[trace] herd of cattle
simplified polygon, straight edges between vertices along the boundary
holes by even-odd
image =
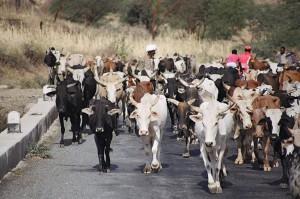
[[[299,117],[300,109],[299,101],[300,91],[300,72],[297,66],[277,68],[277,64],[267,61],[260,61],[255,58],[251,59],[249,63],[251,69],[245,80],[241,80],[238,70],[231,68],[227,68],[219,63],[207,65],[196,65],[192,57],[183,57],[177,54],[173,56],[160,59],[153,71],[142,69],[140,61],[135,60],[125,63],[115,58],[88,57],[78,54],[74,54],[65,56],[58,54],[57,63],[56,103],[61,125],[61,139],[60,144],[64,146],[64,119],[70,118],[73,135],[73,142],[82,143],[81,130],[88,125],[95,136],[99,160],[99,170],[109,173],[110,165],[110,146],[113,136],[113,132],[118,133],[118,117],[122,115],[123,124],[128,126],[129,133],[135,133],[143,140],[146,159],[144,173],[158,172],[162,167],[160,158],[161,142],[166,122],[169,115],[173,132],[177,134],[178,139],[183,139],[185,143],[182,156],[187,159],[190,155],[190,144],[200,143],[200,150],[208,176],[208,187],[211,193],[222,193],[221,180],[227,173],[223,158],[226,152],[228,138],[234,138],[237,143],[237,157],[234,164],[254,163],[261,165],[264,171],[270,172],[273,167],[278,167],[281,160],[282,172],[282,185],[289,185],[295,196],[299,193],[300,177],[298,149],[300,145]]]

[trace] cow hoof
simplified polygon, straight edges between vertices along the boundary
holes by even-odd
[[[59,147],[62,148],[64,148],[64,143],[60,143]]]
[[[270,172],[271,171],[271,167],[269,166],[264,166],[264,171],[266,172]]]
[[[186,152],[188,153],[184,153],[183,152],[182,157],[187,158],[191,157],[190,156],[190,153]]]
[[[244,164],[244,163],[243,159],[236,158],[238,159],[235,160],[235,164],[240,165]]]
[[[144,170],[143,168],[143,173],[146,174],[150,174],[152,169],[151,170],[151,166],[149,165],[145,165]]]
[[[110,168],[107,168],[106,172],[107,170],[107,173],[109,173],[111,172]]]
[[[274,168],[278,168],[279,167],[279,163],[277,159],[275,162],[274,160],[273,166]]]
[[[211,193],[215,194],[217,191],[217,187],[215,183],[211,183],[213,184],[208,184],[208,188],[210,192]]]
[[[82,144],[83,143],[83,139],[82,138],[78,138],[78,144]]]
[[[216,192],[214,192],[218,194],[222,193],[222,187],[221,186],[217,186],[216,188]]]
[[[72,143],[75,143],[76,141],[76,137],[73,137],[72,139]]]
[[[287,183],[283,182],[281,183],[279,184],[281,185],[279,185],[281,189],[288,189],[289,187]]]

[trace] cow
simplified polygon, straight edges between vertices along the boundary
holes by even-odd
[[[235,85],[236,87],[240,87],[244,89],[254,89],[258,87],[259,86],[260,86],[259,82],[258,82],[254,80],[238,80],[240,79],[236,80]]]
[[[131,94],[133,94],[134,100],[138,102],[140,102],[141,98],[147,93],[152,94],[154,93],[154,89],[153,84],[149,81],[147,82],[140,82],[136,84],[136,86],[131,89],[133,91],[129,91],[128,89],[127,98],[127,114],[130,116],[133,111],[135,110],[135,107],[132,103],[131,105],[130,98]],[[133,118],[129,118],[129,122],[128,129],[130,133],[132,133],[134,129],[136,134],[139,137],[138,130],[136,123],[136,120]]]
[[[280,155],[280,157],[282,168],[282,176],[280,180],[280,186],[283,188],[287,188],[288,186],[290,162],[289,160],[288,153],[286,145],[291,141],[289,140],[293,140],[292,137],[296,135],[292,134],[295,133],[295,129],[299,128],[299,119],[300,109],[299,105],[296,100],[294,100],[294,104],[293,102],[290,107],[285,109],[285,110],[282,114],[282,116],[279,123],[280,125],[280,133],[277,142],[277,147],[274,149],[277,150]]]
[[[166,97],[167,98],[176,99],[176,98],[178,91],[178,84],[176,76],[175,78],[175,73],[167,72],[169,73],[161,73],[161,75],[164,81],[163,86],[163,92]],[[176,111],[174,106],[172,103],[168,102],[167,105],[168,105],[168,109],[171,121],[171,127],[175,134],[177,132],[176,117]]]
[[[208,176],[208,187],[211,193],[222,193],[222,189],[220,179],[220,175],[221,169],[226,177],[227,173],[226,168],[223,161],[224,154],[226,150],[227,144],[227,140],[228,136],[233,129],[234,123],[234,114],[229,111],[232,107],[224,103],[219,102],[216,100],[213,100],[202,103],[199,107],[192,107],[192,109],[199,113],[196,115],[191,115],[190,119],[196,123],[195,130],[200,141],[200,150]]]
[[[117,71],[117,65],[114,60],[110,58],[106,58],[103,63],[103,67],[101,72],[100,70],[100,76],[104,74],[105,73],[112,72],[110,71],[115,72]]]
[[[278,76],[273,74],[274,73],[270,72],[268,73],[262,73],[257,76],[257,82],[258,80],[259,84],[262,84],[271,85],[274,91],[278,91],[279,89],[279,85]]]
[[[92,100],[96,93],[97,89],[97,83],[95,79],[94,80],[94,75],[92,71],[90,70],[88,70],[84,75],[84,79],[82,83],[83,88],[83,108],[87,108],[91,100]],[[85,128],[88,123],[88,117],[84,112],[82,115],[82,119],[81,128],[82,130],[85,129]]]
[[[178,92],[175,100],[168,99],[168,101],[172,103],[177,106],[178,128],[177,126],[178,132],[178,139],[179,139],[184,136],[186,144],[185,149],[183,155],[183,157],[187,158],[190,156],[190,152],[189,148],[191,141],[195,141],[196,140],[194,134],[194,124],[188,117],[191,111],[190,110],[190,105],[193,105],[198,106],[202,103],[202,99],[199,95],[197,87],[201,85],[204,81],[205,80],[204,78],[198,81],[197,80],[190,83],[186,82],[186,81],[179,77],[179,81],[184,87],[184,92]]]
[[[298,81],[299,83],[300,79],[300,72],[295,70],[288,70],[284,69],[282,73],[280,73],[279,77],[279,81],[280,89],[284,88],[283,87],[284,80],[285,81],[294,82]]]
[[[130,99],[131,103],[137,108],[131,113],[130,118],[135,119],[139,128],[139,134],[144,144],[144,148],[147,158],[145,166],[143,170],[144,173],[147,174],[151,173],[153,171],[158,171],[162,168],[161,159],[160,161],[161,142],[163,135],[163,129],[166,123],[167,119],[167,104],[165,96],[146,93],[140,98],[140,102],[136,101],[137,97],[131,96]],[[132,95],[142,95],[136,92]],[[148,157],[152,154],[152,158]]]
[[[81,86],[79,82],[74,80],[70,74],[65,77],[67,78],[62,81],[57,82],[57,86],[56,89],[57,93],[56,98],[56,107],[59,115],[59,119],[61,127],[61,135],[60,146],[63,147],[64,145],[64,136],[65,130],[64,123],[64,119],[70,118],[71,124],[71,130],[73,133],[73,137],[72,142],[78,142],[78,144],[82,143],[82,139],[80,129],[80,117],[82,106],[82,95]]]
[[[236,117],[234,139],[237,139],[238,155],[235,161],[235,164],[243,164],[246,157],[247,152],[250,147],[250,142],[248,142],[249,138],[251,137],[249,133],[249,131],[252,127],[251,113],[253,109],[252,107],[252,103],[253,99],[257,96],[256,92],[252,90],[242,89],[238,87],[232,87],[228,85],[223,83],[223,87],[224,87],[227,93],[227,98],[231,101],[236,104]]]
[[[170,72],[175,72],[176,70],[174,63],[174,60],[171,58],[163,58],[165,59],[161,59],[159,62],[158,67],[158,74],[160,75],[161,73]]]
[[[114,120],[113,115],[118,113],[121,111],[115,108],[115,105],[105,98],[101,97],[100,99],[94,100],[91,102],[90,107],[83,110],[84,113],[89,115],[89,124],[91,128],[92,133],[94,133],[94,137],[97,148],[97,152],[98,156],[99,164],[98,170],[101,172],[110,172],[111,165],[110,156],[110,145],[113,137],[112,132],[114,129]]]
[[[250,59],[249,64],[250,69],[258,70],[262,71],[263,70],[269,70],[270,68],[270,64],[269,66],[268,62],[264,61],[260,61],[257,59],[255,58],[257,57],[254,57]]]

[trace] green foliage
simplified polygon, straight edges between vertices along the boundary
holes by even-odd
[[[54,14],[58,12],[62,12],[62,17],[72,21],[78,22],[85,23],[88,25],[95,23],[95,22],[108,13],[116,10],[114,6],[115,4],[116,6],[116,0],[109,0],[111,1],[103,0],[74,0],[70,1],[66,0],[54,0],[50,7],[50,11]]]
[[[283,3],[276,6],[268,5],[263,6],[256,12],[255,19],[256,25],[253,29],[253,33],[260,35],[257,37],[256,43],[260,53],[267,56],[271,54],[281,46],[285,46],[291,48],[299,50],[300,48],[300,15],[297,13],[300,9],[300,2],[297,0],[284,0]]]
[[[249,16],[251,10],[251,6],[254,3],[250,0],[211,0],[209,4],[208,15],[208,29],[207,36],[214,39],[230,39],[232,35],[235,35],[236,33],[247,25],[247,20]]]

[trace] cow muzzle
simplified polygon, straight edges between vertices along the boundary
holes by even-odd
[[[97,127],[95,131],[97,132],[95,133],[103,133],[104,132],[104,128],[102,127],[98,128]]]
[[[140,136],[147,136],[149,134],[148,130],[140,130],[139,133]]]
[[[208,148],[211,148],[213,146],[213,142],[205,142],[205,146]]]

